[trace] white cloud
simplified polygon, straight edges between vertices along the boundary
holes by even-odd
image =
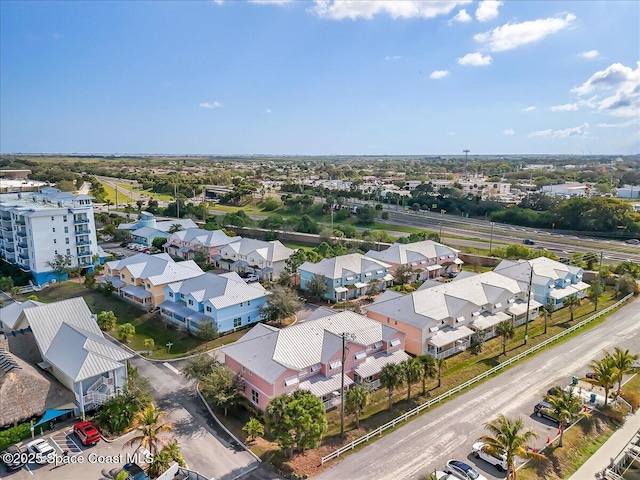
[[[580,57],[587,59],[594,59],[598,57],[599,56],[599,52],[596,50],[589,50],[591,51],[586,51],[579,54]]]
[[[525,112],[529,112],[537,110],[536,109],[536,107],[534,106],[530,106],[525,108],[521,111]]]
[[[587,100],[581,100],[585,105],[616,116],[625,117],[640,117],[640,62],[637,62],[635,70],[616,62],[605,69],[595,73],[581,85],[572,89],[571,92],[581,97],[595,92],[596,95]]]
[[[561,138],[577,137],[584,138],[588,138],[588,133],[589,123],[583,123],[582,125],[575,127],[559,130],[545,129],[547,130],[536,131],[529,134],[528,133],[528,137]]]
[[[433,72],[432,72],[430,76],[431,79],[441,79],[449,75],[449,71],[447,70],[437,70]]]
[[[265,112],[266,114],[270,114],[272,113],[271,109],[266,109]]]
[[[392,56],[386,56],[385,59],[387,61],[394,61],[402,59],[402,56],[396,55]]]
[[[515,133],[516,132],[512,129],[507,129],[502,132],[505,135],[514,135]]]
[[[463,57],[457,59],[458,64],[460,65],[481,66],[485,66],[490,65],[492,61],[492,57],[488,55],[484,56],[480,53],[476,52],[477,53],[471,53],[467,54]]]
[[[483,22],[491,20],[497,17],[499,12],[498,11],[499,7],[503,5],[503,1],[493,0],[481,0],[476,10],[475,16],[478,21]]]
[[[520,46],[538,41],[569,26],[577,18],[573,13],[569,13],[563,18],[551,18],[541,19],[519,23],[509,23],[484,33],[475,34],[474,39],[479,42],[485,44],[490,51],[495,52],[510,50]]]
[[[216,101],[212,103],[207,102],[201,103],[199,105],[201,108],[212,109],[222,108],[222,104]]]
[[[315,6],[307,10],[321,17],[337,20],[348,18],[352,20],[360,18],[371,19],[376,15],[386,14],[395,19],[400,18],[432,18],[442,15],[447,15],[460,5],[468,4],[472,0],[454,0],[450,1],[442,0],[423,1],[415,0],[316,0]]]
[[[571,103],[573,104],[568,104],[558,105],[550,107],[550,111],[556,112],[565,111],[575,111],[579,109],[577,104],[575,103]]]
[[[460,9],[456,15],[449,20],[448,24],[450,25],[455,22],[466,23],[471,22],[473,18],[469,15],[465,9]]]
[[[625,128],[637,124],[635,123],[640,123],[640,117],[637,117],[625,122],[612,124],[608,123],[603,123],[597,124],[597,127],[604,128]]]

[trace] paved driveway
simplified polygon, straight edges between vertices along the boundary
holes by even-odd
[[[486,433],[483,427],[484,422],[494,419],[498,414],[522,417],[527,425],[539,432],[540,436],[534,444],[538,448],[545,446],[547,434],[553,436],[558,432],[555,425],[532,415],[533,407],[551,386],[570,384],[571,376],[586,372],[590,361],[601,356],[604,350],[611,350],[615,345],[640,353],[640,300],[636,300],[613,314],[602,324],[562,344],[540,353],[535,357],[514,367],[441,406],[432,410],[360,451],[347,457],[318,476],[318,480],[386,479],[393,480],[417,477],[434,469],[442,469],[448,458],[456,458],[477,466],[481,473],[490,479],[505,478],[494,467],[481,460],[474,459],[470,454],[471,446],[477,438]]]
[[[186,380],[173,364],[154,363],[137,357],[131,360],[132,364],[138,368],[141,375],[150,380],[153,398],[161,409],[168,413],[166,419],[173,423],[173,435],[181,446],[185,458],[190,468],[210,478],[214,477],[218,480],[231,480],[257,467],[258,462],[246,451],[234,448],[230,443],[230,439],[224,432],[216,431],[217,426],[211,419],[194,391],[194,383]]]

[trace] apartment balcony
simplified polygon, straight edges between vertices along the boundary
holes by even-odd
[[[18,255],[18,257],[24,260],[29,260],[29,256],[28,252],[24,251]]]
[[[85,257],[90,257],[92,256],[92,252],[89,250],[82,250],[84,251],[79,251],[77,252],[77,256],[78,258]]]
[[[27,243],[25,242],[20,242],[19,244],[18,242],[18,247],[23,249],[27,249],[28,247]]]
[[[5,251],[11,254],[14,254],[15,253],[15,249],[10,247],[5,247]]]
[[[27,236],[27,234],[25,230],[17,230],[16,232],[16,236],[20,238],[26,238]]]
[[[74,224],[78,225],[79,224],[87,224],[89,223],[89,219],[87,218],[75,218],[74,220]]]
[[[0,219],[0,221],[5,222],[9,222],[11,221],[11,217],[9,216],[1,216]]]
[[[90,245],[91,243],[91,241],[89,240],[79,240],[81,241],[76,241],[76,246],[83,246]]]
[[[88,235],[92,232],[88,229],[84,229],[80,230],[76,230],[75,233],[76,236],[83,235]]]
[[[21,226],[26,226],[25,220],[23,219],[19,219],[15,221],[15,224]]]

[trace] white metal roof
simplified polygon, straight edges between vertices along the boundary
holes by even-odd
[[[355,368],[354,372],[363,378],[366,378],[380,373],[383,367],[388,364],[398,364],[405,361],[410,357],[402,350],[397,350],[391,353],[380,352],[366,358],[366,360]]]
[[[317,374],[299,383],[299,388],[301,389],[310,391],[315,397],[321,397],[330,394],[335,391],[339,392],[342,385],[341,375],[335,375],[330,377],[326,377],[321,374]],[[348,387],[354,383],[346,374],[344,377],[344,386]]]
[[[256,282],[248,284],[234,272],[228,274],[218,275],[210,273],[205,273],[193,278],[170,284],[169,287],[173,292],[179,292],[184,296],[191,295],[198,302],[210,302],[217,309],[223,308],[243,302],[265,297],[268,293],[260,283]]]
[[[436,259],[441,256],[457,255],[460,251],[444,245],[430,240],[423,241],[406,244],[399,243],[395,243],[385,250],[381,251],[369,250],[366,255],[384,262],[401,265],[413,262],[419,263],[422,260],[431,260]]]
[[[149,282],[155,285],[159,285],[184,280],[198,276],[204,273],[200,267],[192,260],[181,262],[175,262],[168,254],[164,253],[153,255],[149,255],[141,253],[118,261],[108,262],[107,265],[110,269],[120,272],[125,268],[134,278]]]
[[[168,242],[182,242],[193,246],[216,247],[239,241],[243,238],[241,236],[231,237],[221,230],[213,230],[213,231],[196,228],[188,228],[183,230],[170,234],[167,239]]]
[[[24,302],[15,302],[0,309],[0,321],[5,325],[7,329],[20,328],[16,327],[21,314],[24,309],[29,308],[36,306],[43,305],[43,303],[31,300],[28,300]]]
[[[270,262],[277,262],[289,258],[295,251],[287,247],[277,240],[269,242],[265,241],[247,238],[241,238],[240,241],[230,243],[221,247],[219,252],[229,255],[234,253],[249,258],[253,257],[255,261],[259,259]]]
[[[43,359],[55,366],[72,380],[77,381],[107,372],[123,365],[122,361],[133,356],[117,345],[105,339],[85,301],[81,296],[70,299],[25,309],[22,314],[32,330],[37,344]]]
[[[530,268],[533,267],[534,273],[534,278],[533,283],[538,284],[545,284],[550,280],[564,279],[574,275],[578,276],[582,274],[583,270],[581,268],[564,264],[545,257],[540,257],[530,260],[519,260],[515,262],[508,260],[503,260],[495,267],[494,271],[514,279],[528,283],[530,274]]]
[[[494,314],[484,314],[478,317],[473,321],[472,326],[476,329],[487,329],[491,328],[501,322],[507,320],[511,320],[511,316],[505,312],[498,312]]]
[[[393,318],[422,329],[441,325],[441,321],[446,321],[464,316],[467,320],[471,318],[471,313],[478,310],[482,306],[499,302],[506,304],[508,299],[520,294],[521,290],[517,281],[494,272],[486,273],[470,276],[448,283],[442,283],[401,296],[382,298],[366,307],[366,310],[388,317]]]
[[[525,313],[527,309],[527,301],[517,301],[507,309],[507,312],[513,315],[517,316],[521,315]],[[536,301],[532,298],[530,302],[529,310],[531,311],[536,309],[542,307],[542,304]]]
[[[334,279],[341,278],[346,275],[359,275],[366,272],[377,272],[378,270],[390,268],[390,265],[375,259],[356,253],[339,256],[323,260],[317,263],[305,262],[299,267],[299,270],[321,275],[327,278]]]
[[[461,326],[454,329],[441,330],[435,335],[428,340],[428,343],[436,347],[442,347],[467,337],[469,337],[474,334],[473,330],[465,326]]]
[[[313,320],[308,320],[283,329],[272,329],[260,324],[256,326],[240,340],[223,348],[223,352],[244,366],[259,374],[260,377],[271,383],[287,369],[302,370],[318,363],[325,362],[341,349],[342,341],[340,336],[343,332],[352,333],[354,337],[348,342],[366,346],[380,341],[389,340],[398,330],[350,311],[346,311]]]

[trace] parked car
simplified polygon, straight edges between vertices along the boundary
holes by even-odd
[[[35,463],[42,464],[53,463],[55,459],[55,452],[52,446],[44,439],[40,438],[33,441],[27,444],[27,451],[35,456]]]
[[[88,446],[97,444],[100,440],[101,437],[99,432],[96,428],[91,422],[87,421],[76,423],[73,427],[73,432],[78,438],[84,446]]]
[[[259,280],[259,276],[255,274],[249,274],[245,279],[247,283],[257,282]]]
[[[535,241],[529,238],[525,238],[522,243],[526,245],[534,245],[536,244]]]
[[[508,467],[507,462],[506,455],[502,454],[495,456],[487,452],[487,445],[483,442],[478,442],[473,444],[472,449],[472,453],[475,458],[481,459],[495,466],[499,472],[506,471]]]
[[[594,372],[587,372],[585,375],[586,378],[589,379],[594,380],[598,380],[598,375]]]
[[[640,243],[640,239],[629,239],[625,241],[626,244],[637,245],[639,245]]]
[[[451,459],[446,462],[446,472],[462,480],[487,480],[487,478],[482,475],[469,465],[461,461],[453,459]]]
[[[11,445],[6,449],[0,452],[0,460],[6,467],[8,471],[11,471],[19,469],[24,465],[23,458],[23,453],[19,447],[15,445]]]
[[[542,418],[546,418],[555,422],[559,423],[558,417],[553,410],[553,408],[547,401],[542,401],[534,406],[534,413],[537,417]]]

